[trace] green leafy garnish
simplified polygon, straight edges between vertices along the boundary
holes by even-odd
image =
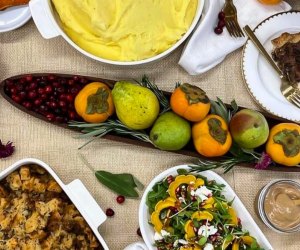
[[[94,173],[99,182],[101,183],[111,190],[119,195],[122,195],[129,198],[136,198],[140,196],[136,190],[137,189],[143,189],[143,184],[137,180],[134,176],[128,173],[114,174],[103,170],[95,171],[92,167],[83,156],[84,155],[79,154],[80,158],[86,166],[90,168]]]

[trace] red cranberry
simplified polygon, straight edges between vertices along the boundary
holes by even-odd
[[[76,113],[73,111],[69,111],[68,114],[69,119],[71,120],[75,120],[76,116]]]
[[[54,121],[55,119],[55,115],[50,113],[46,115],[46,117],[48,120],[49,121]]]
[[[141,231],[139,227],[137,230],[137,235],[141,237],[142,237]]]
[[[47,81],[47,77],[46,76],[42,76],[41,79],[43,81]]]
[[[116,201],[120,204],[124,203],[125,199],[125,197],[121,195],[119,195],[116,199]]]
[[[82,78],[81,77],[80,82],[82,85],[86,85],[88,81],[86,80],[88,79]]]
[[[222,28],[226,27],[225,26],[225,20],[219,20],[217,27]]]
[[[175,214],[178,213],[178,209],[175,207],[169,207],[171,211]]]
[[[64,101],[59,101],[59,106],[62,107],[62,108],[67,106],[66,102]]]
[[[46,93],[45,92],[44,88],[40,88],[42,87],[38,88],[37,92],[39,92],[37,93],[41,95]]]
[[[56,88],[56,91],[59,93],[64,93],[65,92],[65,88],[63,87],[60,87]]]
[[[76,83],[75,82],[73,79],[69,79],[68,81],[68,85],[71,86],[72,86]]]
[[[32,81],[29,85],[29,90],[33,90],[37,88],[37,83],[33,82]]]
[[[42,94],[41,96],[40,94],[40,98],[43,100],[46,100],[47,99],[47,95],[46,94]]]
[[[27,82],[31,82],[33,80],[33,76],[31,75],[27,75],[26,77],[25,75],[25,79]]]
[[[79,79],[79,76],[73,76],[74,81],[79,81],[80,77]]]
[[[26,92],[22,91],[18,94],[19,96],[19,97],[23,99],[26,98]]]
[[[59,96],[59,100],[62,100],[63,101],[67,99],[66,96],[66,94],[60,94]]]
[[[42,102],[42,100],[40,99],[36,99],[34,102],[35,107],[36,106],[40,106]]]
[[[71,103],[72,103],[74,98],[71,94],[67,94],[66,96],[66,100]]]
[[[238,224],[241,225],[241,220],[238,216]]]
[[[70,89],[70,93],[74,95],[75,95],[80,91],[80,87],[78,86],[79,85],[75,86]]]
[[[51,96],[50,95],[49,100],[53,101],[57,99],[53,96]]]
[[[16,95],[12,95],[13,102],[14,100],[16,103],[20,103],[22,100],[22,98],[20,96]]]
[[[20,84],[18,84],[16,85],[17,91],[22,91],[24,88],[24,86]]]
[[[22,104],[25,108],[30,109],[32,108],[32,104],[30,102],[26,101],[25,100]]]
[[[50,94],[52,93],[53,89],[50,85],[47,85],[44,90],[45,90],[45,93]]]
[[[109,208],[106,210],[106,214],[109,218],[110,217],[114,216],[115,213],[114,212],[111,208]]]
[[[67,84],[67,80],[65,79],[61,79],[60,82],[62,85],[66,85]]]
[[[49,81],[54,81],[56,78],[56,76],[52,75],[48,75],[47,78]]]
[[[224,20],[225,18],[225,14],[222,10],[220,13],[219,11],[218,17],[220,20]]]
[[[12,80],[9,79],[5,81],[5,85],[8,87],[12,87],[14,84]]]
[[[31,99],[33,99],[37,97],[37,94],[35,90],[33,90],[28,93],[28,97]]]
[[[169,185],[174,181],[174,177],[171,175],[167,177],[167,182]]]
[[[52,100],[49,104],[50,107],[54,109],[57,108],[57,103],[53,101]]]
[[[44,105],[42,105],[39,107],[40,111],[48,111],[48,107]]]
[[[53,84],[52,84],[54,88],[60,87],[61,86],[59,82],[53,82]]]
[[[10,93],[13,94],[17,94],[18,91],[16,87],[13,87],[10,89]]]
[[[23,78],[19,80],[20,85],[21,84],[25,84],[26,83],[26,79]]]
[[[216,27],[214,30],[215,33],[219,35],[220,34],[223,32],[223,29],[219,27]]]

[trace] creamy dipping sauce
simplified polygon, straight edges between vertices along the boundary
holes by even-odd
[[[291,183],[283,182],[281,183],[277,183],[271,186],[268,191],[265,197],[264,206],[264,211],[269,221],[276,227],[282,230],[288,230],[296,227],[300,225],[300,206],[299,202],[300,198],[300,188]]]
[[[78,46],[94,55],[107,59],[118,61],[136,61],[152,57],[161,53],[168,49],[178,41],[188,30],[195,16],[198,4],[198,0],[62,0],[52,0],[56,10],[60,17],[65,32]]]

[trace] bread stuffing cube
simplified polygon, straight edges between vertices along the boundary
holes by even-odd
[[[22,181],[27,180],[29,180],[31,176],[30,173],[29,167],[25,166],[21,167],[21,168],[19,172],[20,172],[20,177]]]
[[[47,185],[47,190],[51,192],[61,193],[62,191],[62,189],[59,185],[55,180],[50,180]]]
[[[7,179],[8,182],[11,189],[14,190],[18,190],[22,187],[22,183],[20,177],[20,175],[16,172],[14,172],[8,176]]]

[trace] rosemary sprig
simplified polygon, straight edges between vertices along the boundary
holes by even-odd
[[[146,75],[145,74],[142,78],[141,82],[137,82],[142,86],[148,88],[155,94],[158,99],[159,102],[162,108],[161,113],[161,114],[166,112],[170,110],[170,105],[168,100],[162,91],[158,88],[156,84],[152,83]]]
[[[90,140],[88,141],[80,147],[78,148],[81,149],[87,145],[97,138],[101,137],[109,133],[114,132],[117,134],[122,135],[128,135],[138,139],[139,140],[153,144],[154,143],[151,141],[149,136],[145,131],[141,130],[133,130],[129,128],[123,124],[118,120],[116,120],[110,119],[105,122],[92,124],[83,122],[78,122],[74,121],[69,123],[69,126],[78,128],[84,133],[77,136],[75,137],[78,138],[90,138]]]
[[[261,154],[255,152],[247,151],[243,151],[243,154],[229,156],[224,157],[220,160],[210,160],[198,159],[198,163],[189,165],[190,169],[191,167],[191,172],[199,172],[221,168],[224,169],[224,173],[226,173],[229,171],[236,165],[244,163],[257,163],[260,158],[261,158]]]

